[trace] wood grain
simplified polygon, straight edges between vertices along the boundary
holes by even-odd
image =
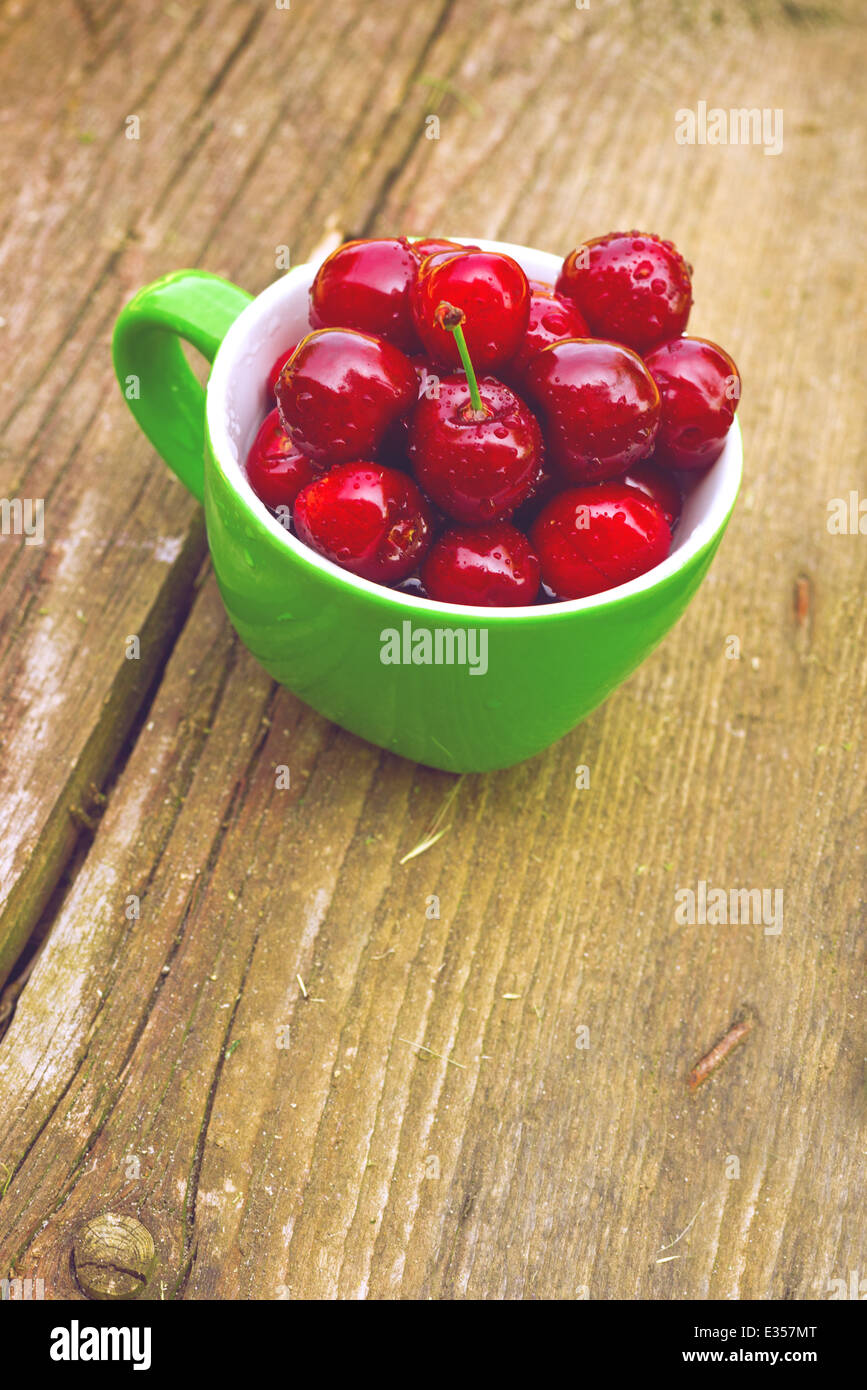
[[[866,43],[857,6],[560,6],[457,5],[203,6],[182,16],[99,6],[74,37],[47,34],[27,7],[7,27],[1,70],[25,72],[19,141],[1,157],[17,198],[4,223],[0,268],[9,300],[2,494],[46,497],[47,546],[0,545],[0,717],[3,739],[6,970],[50,901],[47,939],[0,1047],[0,1268],[45,1279],[48,1297],[80,1297],[68,1259],[76,1231],[104,1210],[138,1217],[155,1238],[159,1270],[144,1298],[826,1298],[829,1279],[867,1268],[863,1211],[865,1154],[864,873],[865,538],[828,533],[827,502],[863,486],[865,165],[858,97]],[[612,226],[646,226],[674,237],[697,269],[693,330],[730,346],[744,374],[745,489],[713,571],[676,632],[601,709],[547,754],[508,772],[456,780],[384,755],[333,727],[272,684],[231,638],[203,552],[198,514],[156,463],[114,394],[105,350],[112,316],[134,286],[177,264],[202,264],[257,290],[273,278],[276,246],[309,247],[327,223],[361,231],[471,232],[561,250]],[[677,145],[674,112],[697,104],[783,108],[784,150]],[[699,883],[783,891],[783,927],[679,925],[674,892]],[[693,1096],[685,1078],[745,1007],[756,1019],[749,1038]],[[401,866],[451,791],[450,829],[431,850]],[[67,816],[93,781],[108,799],[93,832]],[[145,635],[137,674],[122,655],[128,632]],[[130,112],[143,116],[139,148],[122,136]],[[575,789],[575,765],[590,767],[590,789]],[[440,140],[424,136],[430,113],[440,116]],[[136,53],[132,84],[118,55]]]
[[[391,121],[400,95],[440,18],[439,7],[422,8],[408,25],[396,12],[380,15],[377,30],[384,45],[376,65],[369,62],[371,22],[348,10],[338,32],[322,10],[305,6],[299,16],[242,4],[208,5],[193,13],[133,6],[114,15],[96,41],[91,33],[70,65],[64,36],[48,54],[36,15],[13,30],[2,56],[8,74],[25,75],[15,125],[22,127],[18,166],[4,171],[20,191],[2,241],[3,297],[16,305],[3,327],[9,367],[5,377],[0,495],[45,499],[45,546],[24,546],[4,537],[0,559],[0,731],[5,755],[0,773],[0,800],[9,813],[0,871],[0,982],[8,972],[75,847],[79,826],[69,813],[106,779],[191,602],[191,584],[205,544],[197,509],[123,418],[107,350],[112,323],[124,300],[151,277],[184,263],[204,265],[258,290],[275,277],[278,248],[291,239],[296,257],[320,237],[320,219],[307,221],[321,185],[299,132],[310,103],[332,89],[324,74],[364,103],[365,119],[349,126],[324,104],[316,124],[349,142],[332,157],[362,169],[370,143]],[[118,52],[148,55],[150,63],[132,85]],[[125,661],[125,637],[140,636],[141,661]],[[126,139],[127,114],[140,118],[140,140]],[[248,210],[228,231],[227,213],[238,205]],[[300,43],[310,58],[296,67],[292,56]],[[33,779],[33,748],[38,744],[40,777]],[[221,246],[209,249],[217,228],[225,228]],[[279,75],[291,63],[294,81],[287,85]],[[259,76],[263,63],[273,78],[263,86]]]

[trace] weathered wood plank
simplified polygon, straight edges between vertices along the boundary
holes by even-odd
[[[334,208],[347,225],[471,231],[558,248],[622,222],[667,230],[696,263],[695,329],[732,346],[745,375],[746,490],[711,576],[678,629],[606,706],[549,753],[513,771],[461,781],[446,837],[402,867],[455,780],[387,757],[333,728],[271,685],[230,639],[210,578],[197,598],[93,842],[0,1047],[0,1159],[10,1177],[0,1208],[0,1266],[45,1278],[49,1297],[75,1296],[68,1249],[80,1222],[104,1209],[135,1213],[155,1234],[160,1266],[150,1297],[575,1297],[825,1297],[828,1279],[864,1267],[864,1071],[864,538],[828,534],[827,500],[858,487],[864,399],[855,294],[864,235],[864,163],[856,106],[864,33],[838,9],[818,26],[728,8],[660,27],[658,10],[554,7],[491,7],[469,32],[457,8],[408,38],[403,84],[386,96],[372,150],[354,167],[344,137],[367,122],[362,89],[328,93],[324,191],[307,183],[308,213]],[[785,108],[785,152],[676,146],[674,110],[698,102]],[[784,927],[678,925],[674,892],[702,881],[784,891]],[[185,204],[178,188],[153,218],[154,238],[207,243],[207,264],[234,265],[224,202]],[[245,183],[250,263],[270,245],[290,179],[270,143]],[[685,1074],[746,1004],[758,1014],[751,1037],[693,1097]],[[413,79],[428,74],[455,86],[440,102],[441,141],[423,138],[432,89]],[[214,151],[206,134],[182,178],[201,189]],[[246,66],[241,53],[223,88],[230,110]],[[590,767],[591,789],[575,790],[575,764]],[[302,42],[290,70],[303,82],[308,53]],[[140,920],[123,916],[129,894],[141,896]],[[275,768],[290,766],[291,788],[277,789]],[[740,638],[741,659],[726,660],[728,636]],[[117,406],[117,437],[133,441]]]
[[[315,242],[321,229],[303,214],[319,188],[318,166],[309,160],[309,140],[340,138],[340,159],[368,170],[372,142],[390,123],[403,86],[439,21],[440,6],[428,6],[407,21],[396,12],[378,19],[381,50],[370,44],[370,24],[348,8],[337,29],[320,6],[289,13],[250,5],[208,4],[192,12],[122,8],[76,40],[70,63],[69,36],[58,29],[49,43],[35,11],[10,31],[0,64],[20,82],[19,145],[6,147],[3,184],[16,191],[0,244],[0,293],[12,306],[2,329],[8,362],[0,403],[5,437],[0,462],[0,495],[45,499],[45,545],[25,545],[13,535],[0,543],[0,737],[4,737],[0,800],[7,813],[0,876],[0,983],[6,977],[60,876],[80,830],[69,812],[105,780],[190,603],[192,578],[204,551],[200,516],[119,409],[107,348],[113,319],[135,287],[181,263],[204,264],[258,289],[275,276],[277,248],[291,238],[298,255]],[[364,100],[364,121],[348,123],[329,77]],[[125,636],[142,638],[140,663],[125,660]],[[308,55],[288,84],[281,79],[299,50]],[[126,139],[129,115],[138,117],[140,139]],[[41,777],[33,778],[32,747],[39,744]],[[330,103],[311,119],[320,92],[330,92]],[[367,180],[367,207],[377,199],[376,179]],[[133,82],[122,55],[133,55]]]

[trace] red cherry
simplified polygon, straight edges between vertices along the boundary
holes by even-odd
[[[502,383],[488,376],[477,383],[483,410],[473,410],[469,383],[463,375],[442,378],[437,396],[422,396],[410,420],[409,460],[416,479],[436,504],[449,516],[464,523],[481,523],[506,518],[531,492],[542,462],[544,446],[538,423],[526,404]]]
[[[268,374],[267,381],[269,397],[276,400],[276,382],[281,373],[283,368],[293,354],[297,344],[293,344],[288,350],[280,355],[273,364]]]
[[[684,470],[697,470],[709,467],[721,453],[739,401],[741,384],[737,367],[731,357],[714,343],[702,339],[682,337],[663,344],[646,356],[645,362],[659,389],[661,400],[661,416],[656,448],[657,459],[668,466]]]
[[[275,510],[281,506],[291,506],[302,488],[319,476],[319,470],[308,456],[298,450],[283,426],[278,412],[275,408],[267,415],[258,432],[246,460],[246,475],[255,494],[269,507]]]
[[[382,338],[408,353],[418,350],[419,345],[413,322],[410,294],[418,269],[418,260],[406,238],[391,239],[361,239],[348,242],[338,248],[319,267],[310,289],[310,321],[314,328],[333,327],[350,328]]]
[[[477,370],[498,366],[509,360],[517,351],[526,331],[529,314],[529,289],[526,276],[516,261],[504,254],[467,250],[440,257],[428,257],[420,267],[412,298],[416,329],[427,350],[435,361],[455,368],[461,360],[452,334],[437,321],[436,310],[445,300],[467,315],[466,334],[467,344]]]
[[[618,475],[651,452],[659,421],[659,395],[651,375],[640,358],[630,350],[613,343],[571,339],[556,342],[538,352],[529,363],[524,375],[528,396],[540,407],[551,457],[569,480],[576,482],[601,481]]]
[[[517,353],[508,365],[508,377],[520,387],[529,362],[540,350],[554,342],[569,338],[591,338],[590,331],[575,302],[550,293],[532,292],[531,296],[527,331]]]
[[[557,292],[575,300],[596,337],[623,343],[639,352],[645,352],[661,342],[682,333],[686,326],[692,301],[691,270],[673,244],[648,233],[613,233],[587,242],[567,255],[556,286]]]
[[[416,257],[420,261],[431,255],[458,250],[473,249],[478,249],[477,247],[469,248],[462,243],[442,238],[424,238],[410,243],[411,249]]]
[[[394,346],[379,339],[350,330],[333,328],[316,330],[303,339],[277,380],[276,395],[283,423],[300,449],[325,466],[374,455],[390,425],[410,410],[418,395],[417,374],[407,357]]]
[[[682,510],[682,497],[680,488],[675,478],[652,460],[643,460],[629,469],[622,479],[623,483],[634,488],[655,502],[661,509],[670,528],[674,528]]]
[[[530,541],[540,559],[542,579],[556,598],[569,599],[584,597],[618,586],[653,568],[668,556],[672,536],[659,505],[622,483],[610,481],[601,485],[568,489],[549,502],[531,528]]]
[[[555,292],[555,287],[553,283],[532,278],[528,278],[528,284],[532,295],[537,294],[553,295]]]
[[[415,483],[406,474],[374,463],[354,462],[338,465],[303,489],[296,501],[293,517],[298,537],[310,547],[347,570],[368,580],[390,584],[404,580],[417,566],[431,544],[431,511]]]
[[[525,535],[505,521],[478,527],[449,529],[435,541],[422,568],[422,580],[429,597],[441,602],[479,606],[516,606],[533,604],[538,593],[540,580],[540,564]]]

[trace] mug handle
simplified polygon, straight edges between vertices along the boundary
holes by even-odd
[[[162,277],[138,292],[122,311],[115,325],[112,348],[114,367],[122,393],[139,426],[183,484],[201,502],[204,496],[205,393],[185,356],[180,339],[188,342],[212,362],[227,330],[253,297],[234,284],[212,274],[196,270],[183,270]]]

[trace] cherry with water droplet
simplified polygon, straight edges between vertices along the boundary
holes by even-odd
[[[539,591],[540,563],[526,536],[507,522],[502,521],[481,526],[449,528],[435,541],[422,568],[422,579],[429,598],[442,602],[478,606],[517,606],[533,604]]]
[[[702,470],[710,466],[721,453],[739,402],[741,385],[738,370],[732,358],[718,345],[703,339],[682,337],[661,345],[645,356],[645,364],[656,382],[661,398],[660,426],[656,444],[656,460],[670,467],[690,471]]]
[[[570,482],[591,482],[614,478],[651,453],[658,426],[660,403],[654,380],[639,356],[627,348],[609,342],[569,339],[546,346],[531,359],[524,374],[529,400],[539,408],[551,460]]]
[[[538,352],[553,343],[568,338],[591,338],[590,330],[575,302],[560,296],[552,292],[531,291],[528,327],[518,351],[505,369],[505,374],[520,392],[525,381],[527,367]]]
[[[381,339],[351,330],[329,328],[316,330],[302,340],[276,382],[276,395],[282,421],[297,446],[325,466],[374,456],[390,426],[409,412],[418,395],[418,378],[412,363],[399,349]]]
[[[450,367],[460,366],[460,356],[452,334],[437,320],[437,309],[442,302],[448,302],[465,313],[467,345],[477,370],[487,370],[498,367],[510,360],[518,350],[527,328],[530,294],[526,275],[517,262],[506,254],[463,249],[449,254],[429,257],[420,265],[412,298],[414,318],[418,334],[434,361]]]
[[[384,339],[409,354],[418,351],[420,346],[413,322],[411,295],[418,269],[418,258],[409,242],[404,237],[389,239],[358,239],[342,244],[319,267],[310,290],[310,322],[314,328],[333,327],[350,328]]]
[[[630,581],[659,564],[668,556],[672,536],[661,508],[654,501],[621,482],[607,482],[600,485],[567,489],[548,503],[534,523],[530,533],[530,543],[540,559],[542,580],[554,597],[565,600],[591,596]]]
[[[692,303],[691,270],[673,244],[656,236],[637,232],[617,232],[591,240],[576,248],[565,259],[556,286],[557,292],[574,300],[596,337],[624,344],[640,353],[646,352],[661,342],[684,332]]]
[[[415,477],[428,495],[450,517],[463,523],[479,523],[505,519],[533,490],[545,453],[540,427],[529,407],[505,384],[489,376],[477,381],[462,330],[463,312],[445,303],[437,310],[442,321],[459,342],[459,354],[465,362],[466,376],[450,375],[441,379],[437,395],[421,397],[410,419],[408,458]]]
[[[298,537],[315,551],[354,574],[376,582],[395,584],[407,578],[424,558],[432,539],[432,517],[430,507],[409,475],[371,462],[356,461],[337,465],[303,489],[296,499],[293,518]]]
[[[318,476],[320,471],[309,457],[298,449],[282,424],[278,411],[274,409],[265,418],[248,453],[245,466],[246,475],[255,494],[270,508],[274,510],[281,506],[292,506],[300,490]]]

